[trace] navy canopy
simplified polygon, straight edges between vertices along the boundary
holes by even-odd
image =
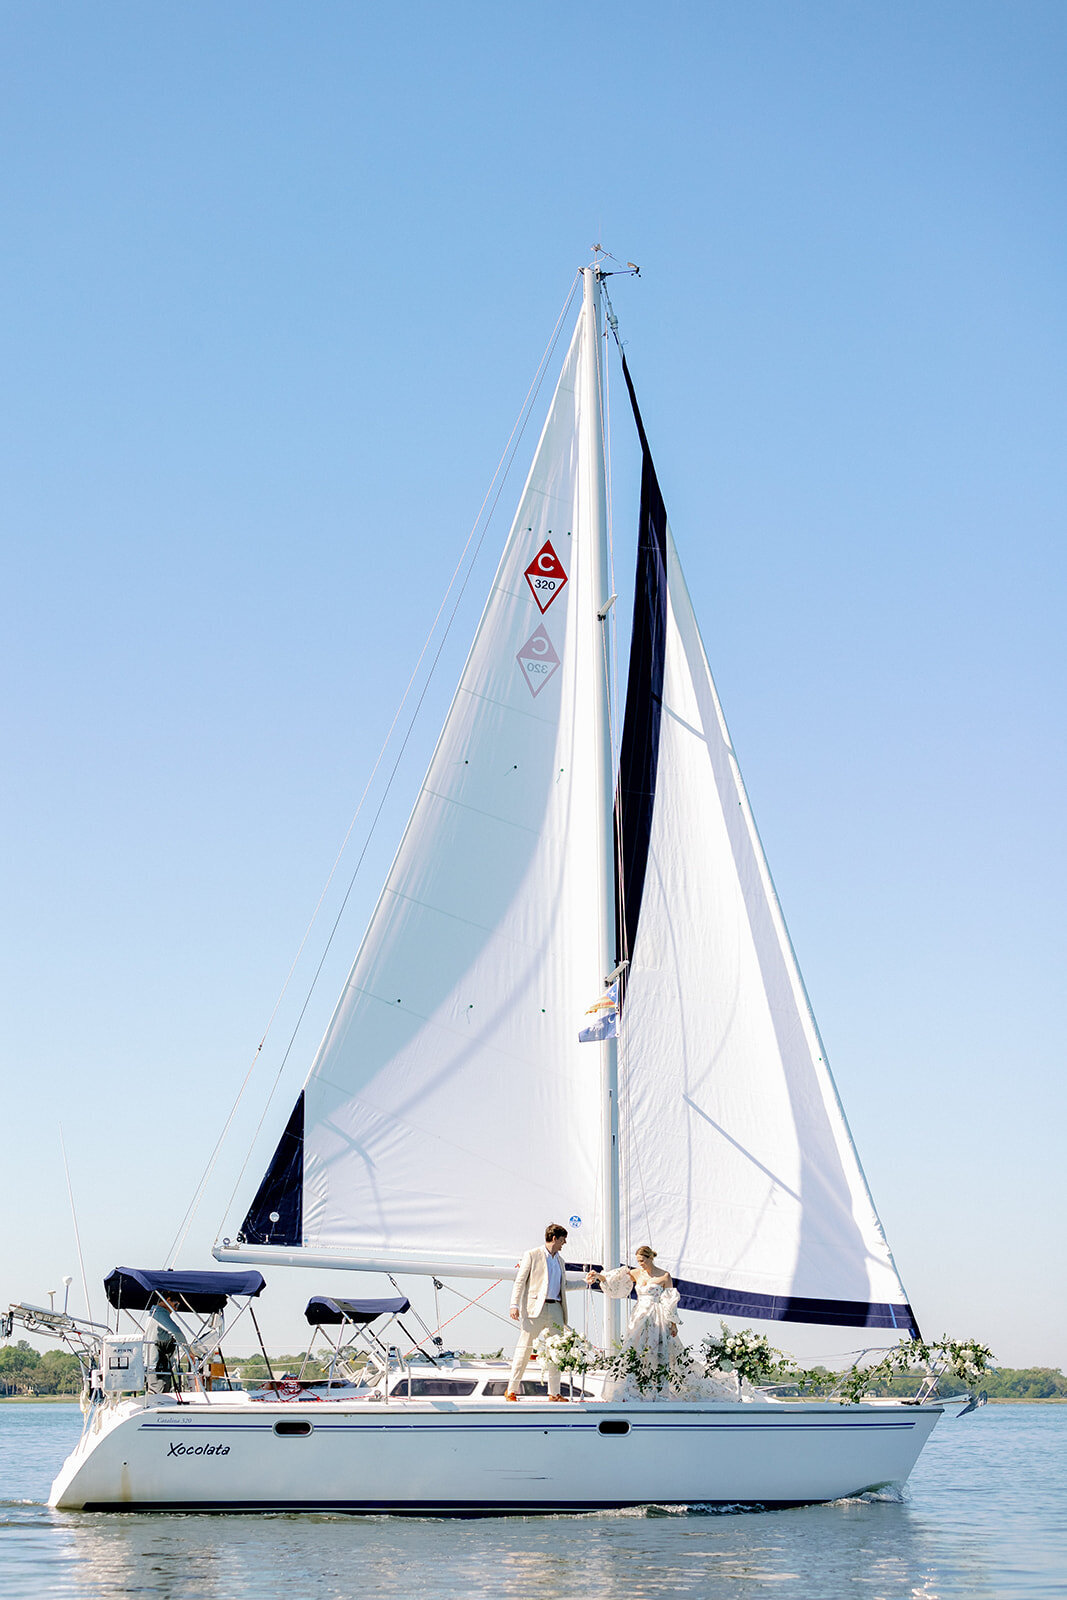
[[[410,1310],[410,1301],[404,1297],[352,1300],[314,1296],[308,1303],[305,1314],[307,1322],[313,1326],[346,1322],[367,1324],[381,1316],[398,1315]]]
[[[103,1282],[107,1298],[113,1307],[137,1311],[146,1310],[165,1300],[182,1309],[200,1313],[220,1312],[231,1296],[258,1296],[265,1286],[265,1280],[258,1271],[195,1271],[151,1270],[116,1267]]]

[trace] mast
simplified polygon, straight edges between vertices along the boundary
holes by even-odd
[[[600,872],[600,971],[606,976],[613,966],[615,879],[614,809],[614,767],[611,732],[607,642],[609,583],[609,564],[600,350],[600,296],[599,269],[594,265],[583,269],[583,326],[581,416],[582,481],[592,555],[592,602],[597,614],[596,644],[597,652],[595,726],[599,757],[596,794]],[[619,1265],[621,1257],[618,1101],[618,1040],[612,1037],[601,1042],[602,1171],[604,1176],[604,1266],[607,1271]],[[610,1341],[620,1337],[622,1302],[605,1299],[606,1335]]]

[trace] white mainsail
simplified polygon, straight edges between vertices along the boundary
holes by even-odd
[[[581,1256],[603,1259],[605,1211],[599,1061],[577,1041],[578,1023],[609,965],[610,774],[604,773],[600,707],[603,675],[599,533],[600,416],[595,317],[587,295],[479,630],[400,848],[304,1090],[283,1182],[303,1189],[287,1227],[276,1174],[246,1219],[243,1242],[335,1253],[342,1264],[431,1262],[440,1270],[470,1266],[507,1272],[551,1218],[566,1222]]]

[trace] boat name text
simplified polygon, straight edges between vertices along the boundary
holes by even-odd
[[[168,1456],[224,1456],[230,1453],[230,1446],[223,1444],[210,1444],[188,1445],[178,1442],[170,1442]]]

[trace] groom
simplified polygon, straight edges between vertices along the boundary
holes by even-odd
[[[526,1252],[519,1264],[511,1298],[510,1317],[520,1323],[521,1330],[510,1371],[505,1399],[517,1402],[522,1376],[529,1360],[533,1341],[544,1329],[564,1331],[567,1321],[565,1270],[561,1252],[568,1236],[565,1228],[553,1222],[545,1229],[545,1245]],[[559,1368],[545,1363],[549,1401],[561,1402]]]

